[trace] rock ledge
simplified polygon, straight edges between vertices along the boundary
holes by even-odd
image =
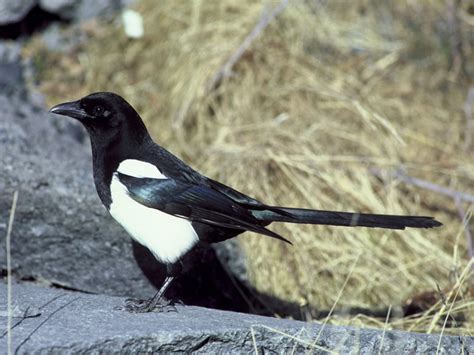
[[[253,352],[264,353],[271,352],[282,353],[311,351],[317,353],[335,352],[342,353],[377,353],[380,349],[383,354],[430,353],[474,353],[474,338],[446,336],[432,335],[392,331],[383,332],[379,330],[326,325],[323,330],[321,323],[309,323],[194,307],[179,307],[179,313],[156,314],[131,314],[113,309],[123,302],[123,298],[100,295],[94,295],[40,287],[30,284],[13,284],[13,349],[15,353],[85,352],[89,353],[144,352],[248,353]],[[6,327],[6,285],[0,282],[0,317],[2,325],[0,340],[0,352],[4,352],[7,346]],[[29,318],[20,317],[28,309]]]

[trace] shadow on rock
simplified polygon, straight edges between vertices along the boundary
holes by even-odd
[[[217,257],[213,248],[208,248],[199,250],[185,260],[185,272],[177,279],[167,292],[167,297],[176,298],[189,305],[254,314],[273,316],[277,314],[283,316],[301,320],[306,319],[308,310],[295,303],[282,300],[259,292],[248,286],[226,270]],[[161,285],[165,277],[166,269],[164,265],[158,262],[146,248],[133,241],[133,254],[139,267],[151,284],[158,289]],[[317,311],[312,310],[312,314]]]

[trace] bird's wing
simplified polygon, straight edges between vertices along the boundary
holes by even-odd
[[[232,200],[238,203],[247,207],[253,207],[258,208],[264,205],[261,202],[234,189],[217,181],[207,178],[206,181],[212,189],[221,193],[225,195]]]
[[[211,225],[234,229],[252,231],[291,243],[289,241],[277,234],[267,229],[246,209],[225,195],[207,186],[187,183],[173,179],[140,178],[123,174],[119,172],[117,176],[119,180],[127,189],[129,196],[139,203],[147,207],[156,209],[175,216]]]
[[[292,218],[294,217],[291,213],[287,211],[274,206],[270,206],[263,203],[228,186],[205,176],[196,171],[190,167],[181,160],[162,147],[156,145],[154,148],[156,154],[153,163],[166,176],[175,180],[194,185],[205,186],[219,193],[224,195],[235,203],[251,210],[262,211],[266,210],[274,212],[281,216]]]
[[[251,209],[259,211],[264,210],[268,210],[279,214],[282,216],[290,217],[294,217],[293,214],[278,207],[267,205],[257,200],[234,189],[226,185],[206,177],[206,181],[212,189],[221,193],[225,195],[233,201],[241,205]]]

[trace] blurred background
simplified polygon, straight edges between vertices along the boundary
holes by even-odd
[[[81,97],[93,91],[112,91],[123,95],[142,115],[155,140],[204,174],[271,204],[333,210],[436,216],[445,226],[432,230],[408,229],[404,231],[276,224],[273,229],[293,241],[293,247],[248,233],[237,239],[244,253],[249,283],[258,291],[299,305],[303,319],[416,331],[474,335],[473,232],[472,210],[474,195],[474,0],[380,1],[312,1],[180,0],[171,1],[135,0],[116,10],[104,8],[100,17],[79,20],[38,6],[23,25],[3,27],[2,37],[28,36],[21,55],[34,69],[29,78],[29,85],[43,94],[48,106]],[[289,316],[269,303],[274,315]]]

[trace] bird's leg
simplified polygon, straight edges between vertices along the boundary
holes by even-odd
[[[167,276],[162,285],[155,295],[151,298],[146,300],[130,298],[126,300],[124,306],[118,308],[118,309],[127,311],[133,313],[160,312],[170,312],[172,311],[177,312],[175,305],[175,303],[183,303],[179,301],[169,300],[163,296],[176,276],[180,273],[182,268],[180,262],[177,263],[167,265]]]
[[[149,306],[150,311],[157,309],[161,312],[177,311],[176,307],[174,306],[174,302],[165,298],[164,295],[165,292],[168,288],[175,277],[173,276],[167,276],[161,288],[150,301]]]
[[[174,276],[167,276],[165,279],[163,284],[156,294],[152,298],[144,300],[130,298],[126,300],[124,306],[120,307],[121,310],[125,310],[132,313],[160,312],[166,312],[177,311],[173,301],[168,300],[163,297],[164,294],[174,279]]]

